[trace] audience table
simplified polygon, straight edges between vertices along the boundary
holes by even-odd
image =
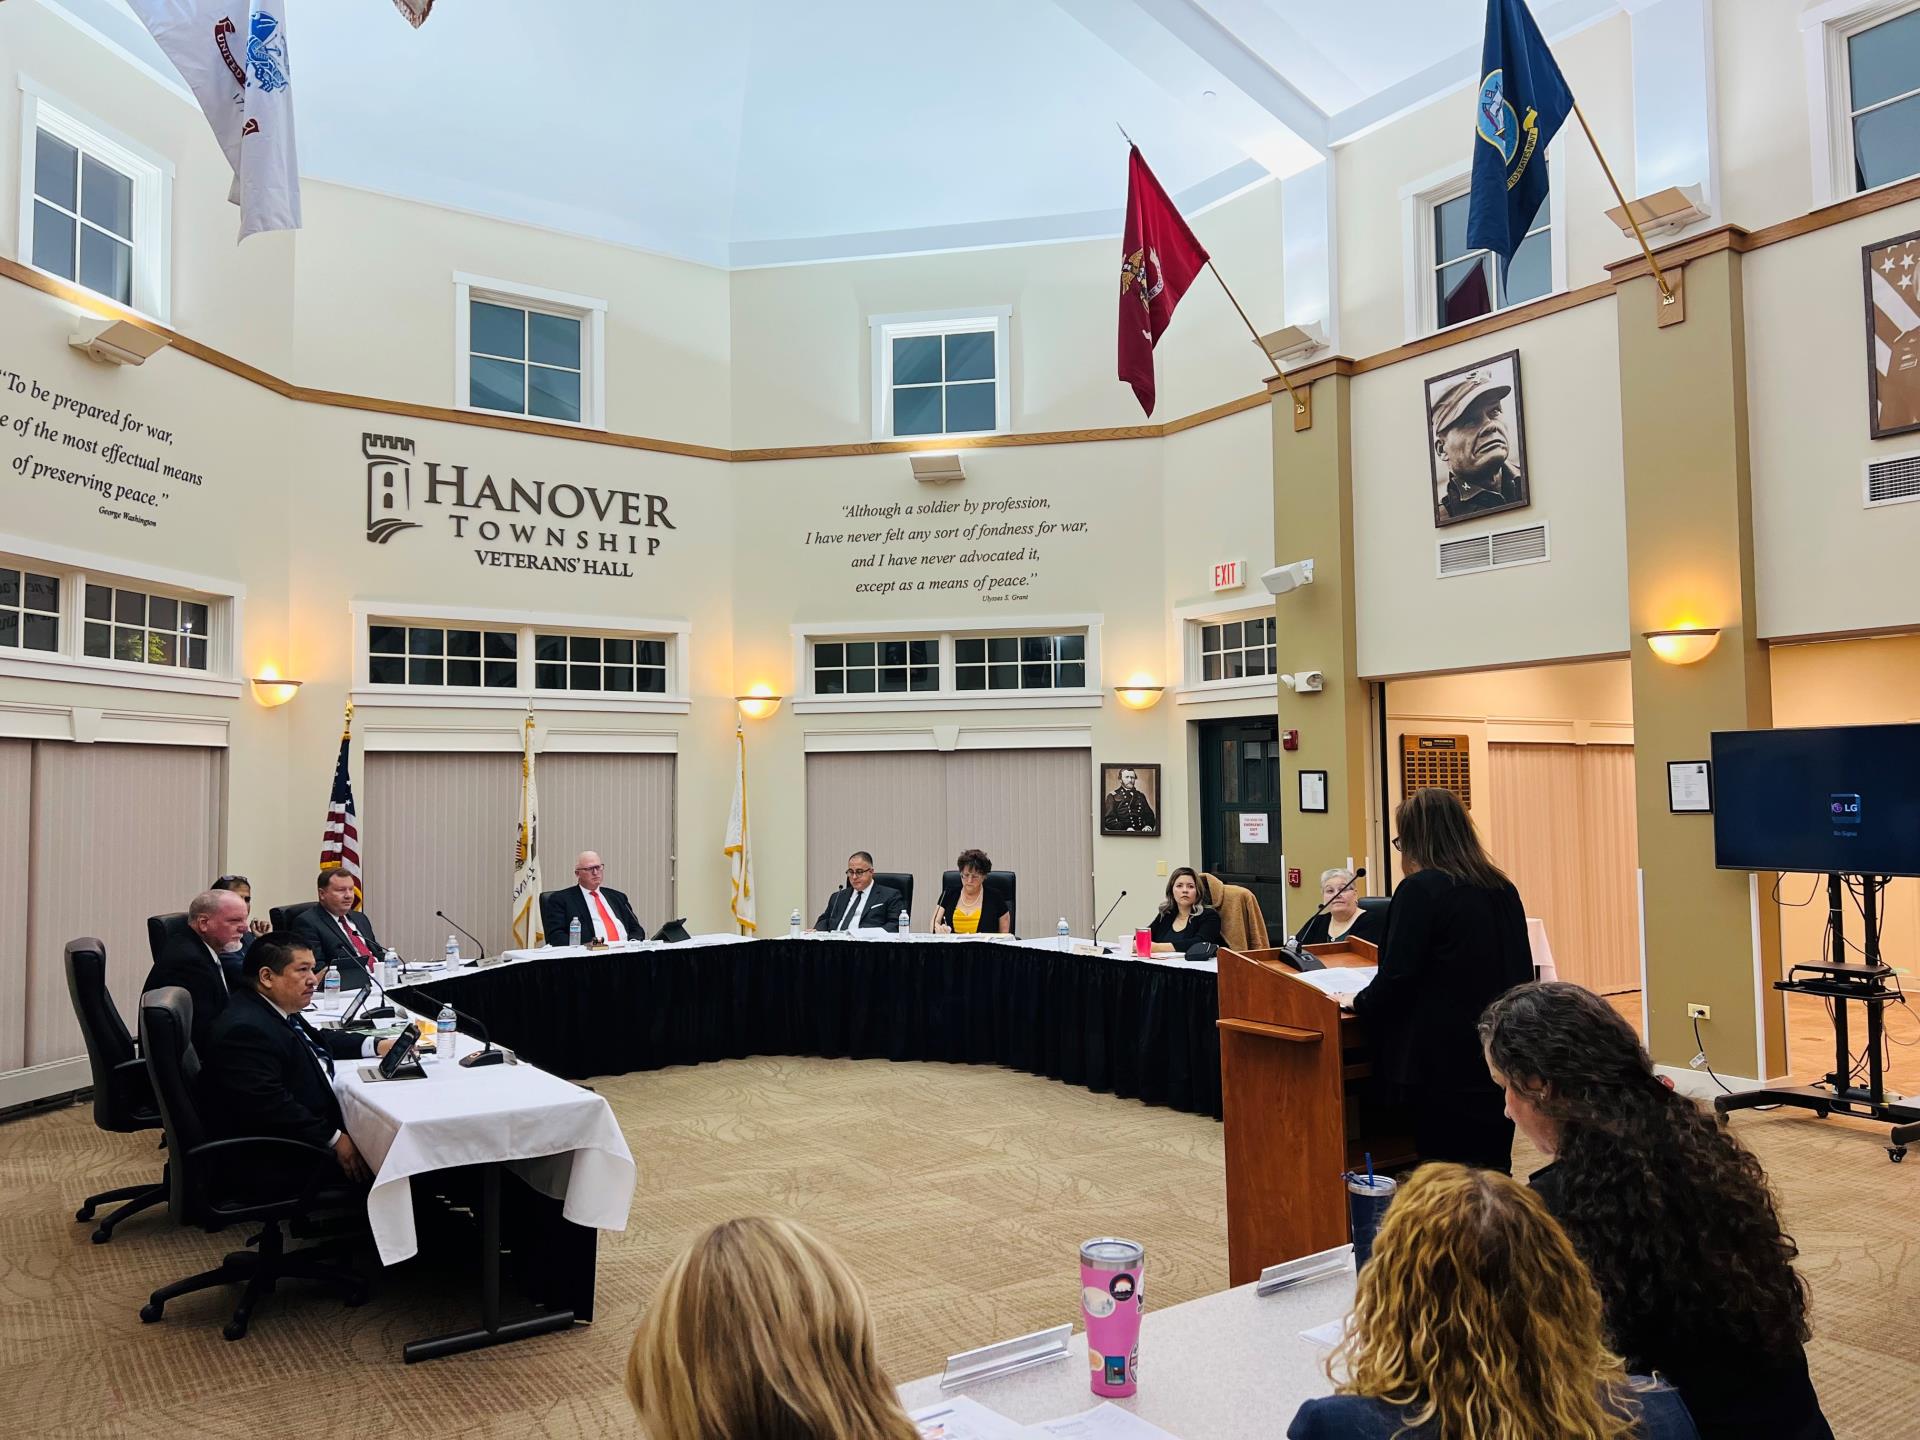
[[[1300,1334],[1339,1320],[1351,1309],[1355,1283],[1351,1271],[1260,1298],[1251,1283],[1158,1311],[1152,1309],[1152,1256],[1148,1255],[1145,1291],[1149,1307],[1142,1321],[1139,1388],[1136,1395],[1110,1402],[1184,1440],[1270,1440],[1283,1434],[1302,1401],[1333,1392],[1323,1363],[1329,1351]],[[901,1400],[912,1411],[961,1393],[1020,1424],[1032,1424],[1078,1413],[1102,1403],[1091,1391],[1084,1329],[1073,1337],[1067,1358],[949,1392],[941,1391],[937,1374],[900,1386]],[[1077,1298],[1075,1256],[1063,1257],[1060,1286],[1065,1320]],[[989,1341],[974,1337],[956,1337],[956,1350]]]
[[[504,963],[408,976],[393,988],[396,1000],[429,1015],[445,1000],[480,1022],[492,1038],[559,1076],[581,1079],[761,1054],[996,1064],[1127,1098],[1218,1118],[1221,1113],[1216,963],[1076,953],[1056,939],[1030,941],[875,933],[875,939],[832,935],[761,938],[711,936],[677,944],[645,942],[596,949],[559,947],[510,953]]]

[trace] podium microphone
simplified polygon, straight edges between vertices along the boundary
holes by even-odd
[[[482,961],[486,960],[486,949],[483,942],[450,917],[442,910],[436,909],[435,913],[438,918],[444,920],[463,936],[472,941],[479,949],[478,960]]]
[[[1100,930],[1111,916],[1128,893],[1127,889],[1122,889],[1109,909],[1093,926],[1092,937],[1094,945],[1098,948]]]

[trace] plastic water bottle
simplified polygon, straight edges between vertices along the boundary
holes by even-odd
[[[339,968],[336,964],[328,967],[323,984],[324,996],[330,1001],[336,999],[341,987]]]
[[[900,936],[905,937],[911,933],[909,911],[903,907],[898,916],[897,930]]]
[[[445,944],[444,956],[446,963],[451,966],[459,961],[460,957],[459,947],[456,937],[450,933]]]
[[[399,962],[396,951],[390,946],[385,949],[381,960],[379,981],[383,989],[395,983],[399,966]]]
[[[799,937],[802,932],[802,917],[800,909],[796,907],[791,913],[789,921],[789,937]]]
[[[441,1062],[451,1060],[454,1056],[458,1022],[456,1013],[449,1003],[443,1003],[436,1019],[436,1061]]]
[[[1063,916],[1059,919],[1056,929],[1058,940],[1058,948],[1064,951],[1070,947],[1070,928],[1068,920]]]
[[[576,916],[569,922],[568,937],[568,947],[578,948],[581,944],[582,928],[580,919]]]

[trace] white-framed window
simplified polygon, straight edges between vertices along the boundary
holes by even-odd
[[[593,428],[604,428],[604,300],[455,272],[456,355],[455,404],[459,408]]]
[[[1100,617],[1096,615],[1029,617],[1016,626],[982,627],[975,621],[930,621],[883,624],[795,624],[795,673],[803,677],[802,692],[793,698],[797,713],[1098,707],[1102,702],[1099,651]]]
[[[1549,191],[1512,261],[1504,266],[1488,251],[1466,245],[1471,171],[1469,165],[1459,165],[1402,188],[1407,336],[1410,340],[1541,298],[1566,287],[1564,187],[1550,181]],[[1550,178],[1558,175],[1562,140],[1557,135],[1545,154]]]
[[[112,131],[23,75],[18,81],[22,92],[18,256],[21,261],[163,322],[169,319],[172,164],[167,159]]]
[[[952,436],[1005,433],[1011,428],[1009,359],[1011,306],[979,310],[869,316],[874,386],[872,407],[874,439],[934,439]]]
[[[1277,692],[1277,620],[1271,596],[1228,596],[1175,609],[1172,617],[1179,631],[1182,681],[1175,694],[1180,703],[1251,700],[1269,705]]]
[[[1808,10],[1802,18],[1809,82],[1809,105],[1814,139],[1815,205],[1887,186],[1920,174],[1920,3],[1908,0],[1833,0]]]
[[[242,692],[237,663],[242,587],[206,577],[148,567],[0,534],[0,676],[236,697]]]
[[[474,610],[436,606],[356,602],[352,607],[355,630],[355,703],[465,708],[522,707],[531,701],[544,708],[637,710],[650,713],[686,713],[690,625],[674,620],[634,621],[620,628],[594,617]]]

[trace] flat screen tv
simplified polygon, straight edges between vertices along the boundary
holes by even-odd
[[[1716,866],[1735,870],[1920,876],[1920,723],[1721,732],[1711,735]]]

